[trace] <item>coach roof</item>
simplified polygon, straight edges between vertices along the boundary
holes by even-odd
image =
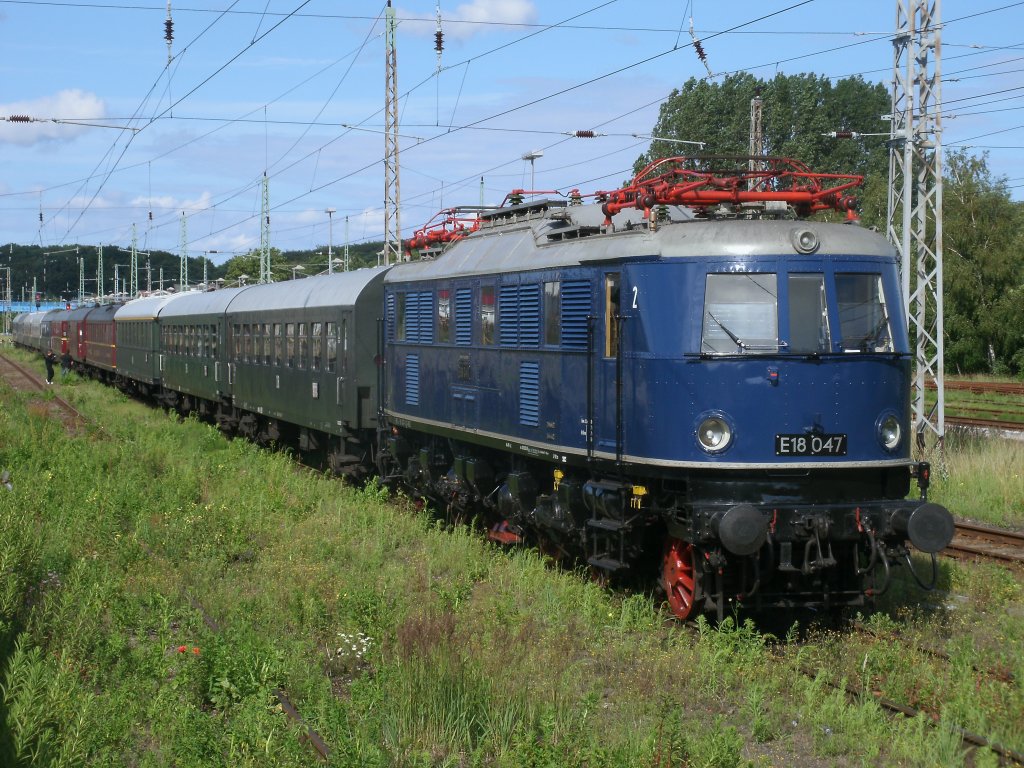
[[[373,282],[379,283],[388,267],[374,267],[273,283],[247,287],[237,294],[226,308],[229,313],[266,311],[324,307],[353,306]]]

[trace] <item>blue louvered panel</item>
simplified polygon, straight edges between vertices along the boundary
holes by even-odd
[[[385,320],[387,337],[389,341],[395,341],[395,294],[389,293],[386,298],[386,318]]]
[[[567,281],[562,283],[561,292],[561,335],[563,348],[570,349],[587,349],[587,318],[591,311],[591,291],[590,284],[585,281]]]
[[[499,292],[498,319],[498,330],[499,344],[503,346],[515,346],[518,341],[519,311],[518,294],[518,286],[502,286]]]
[[[414,292],[410,292],[404,295],[404,307],[405,339],[407,342],[416,343],[419,339],[419,294]]]
[[[521,346],[536,347],[540,346],[541,332],[541,290],[539,285],[525,285],[520,288],[519,297],[519,336],[518,341]]]
[[[533,362],[522,362],[520,365],[519,380],[519,420],[521,425],[537,427],[539,423],[539,396],[540,392],[539,371],[539,363]]]
[[[466,346],[471,345],[472,341],[472,292],[469,288],[456,290],[455,295],[455,336],[457,345]]]
[[[405,362],[405,385],[406,395],[405,399],[406,405],[414,406],[419,405],[419,396],[420,392],[419,383],[419,356],[414,354],[407,354]]]
[[[418,343],[432,344],[434,339],[434,299],[432,291],[419,292],[418,311],[419,320],[418,325]]]

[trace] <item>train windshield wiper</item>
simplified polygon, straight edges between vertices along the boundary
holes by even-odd
[[[866,334],[859,338],[859,341],[853,343],[853,346],[858,348],[863,352],[873,351],[876,346],[884,337],[888,335],[888,327],[889,321],[887,316],[883,313],[882,317],[876,326]],[[846,347],[845,341],[843,346]]]
[[[707,316],[713,320],[728,336],[737,346],[741,351],[746,350],[746,346],[736,334],[734,333],[711,313],[707,311]]]

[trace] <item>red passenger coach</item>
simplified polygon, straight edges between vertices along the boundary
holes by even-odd
[[[121,304],[107,304],[90,308],[84,322],[84,332],[81,345],[83,349],[85,358],[90,366],[112,373],[117,370],[116,347],[116,331],[114,321],[114,313],[120,308]]]
[[[84,364],[87,359],[85,343],[85,337],[86,319],[93,306],[82,306],[65,313],[63,323],[65,330],[63,334],[67,340],[64,346],[71,355],[73,361],[77,364]]]

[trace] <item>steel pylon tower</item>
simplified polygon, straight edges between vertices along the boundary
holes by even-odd
[[[262,184],[261,231],[260,268],[259,283],[269,283],[274,282],[271,275],[270,252],[270,221],[269,182],[266,172],[264,172]]]
[[[751,100],[749,148],[748,154],[751,158],[748,162],[748,170],[752,173],[761,169],[761,163],[753,158],[764,156],[764,141],[762,123],[762,100],[759,88]],[[748,183],[748,189],[752,189],[758,183],[752,177]]]
[[[131,256],[130,261],[130,266],[129,289],[128,294],[129,298],[135,298],[138,290],[137,275],[138,262],[137,261],[137,239],[136,226],[133,222],[132,229]]]
[[[97,299],[101,302],[104,295],[104,281],[103,258],[103,247],[98,245],[97,268]]]
[[[187,225],[185,212],[182,212],[180,223],[180,258],[179,281],[180,291],[188,291],[187,241]]]
[[[386,77],[385,144],[385,224],[383,261],[386,265],[402,260],[400,214],[400,190],[399,167],[397,65],[395,30],[396,23],[394,9],[388,0],[386,12]]]
[[[941,86],[941,23],[940,0],[897,0],[896,32],[894,40],[887,235],[900,252],[902,288],[912,340],[916,342],[916,362],[911,397],[912,415],[919,453],[925,452],[927,432],[934,434],[941,455],[944,439],[944,325],[943,316]],[[929,378],[935,382],[937,397],[931,409],[926,406],[925,393]]]

